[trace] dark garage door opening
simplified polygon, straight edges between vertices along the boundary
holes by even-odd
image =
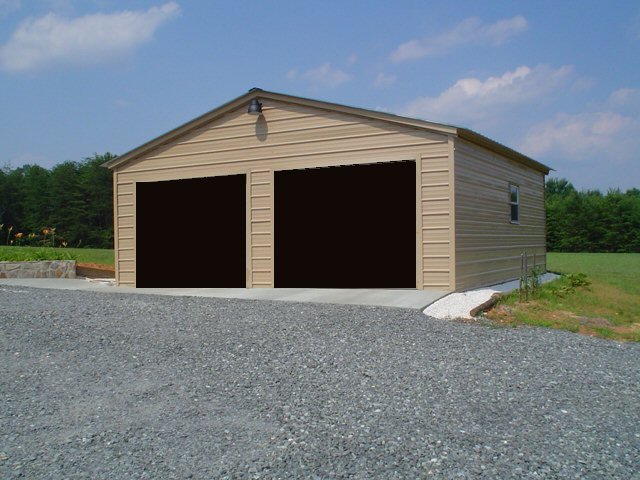
[[[245,174],[207,178],[143,183],[136,184],[136,287],[165,287],[246,288],[246,210],[246,183]]]
[[[282,171],[275,172],[275,266],[275,288],[416,288],[416,201],[415,162],[395,162],[389,163]]]

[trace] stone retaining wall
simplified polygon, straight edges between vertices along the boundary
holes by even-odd
[[[6,261],[0,262],[0,278],[76,278],[76,260],[53,260],[51,261],[34,261],[16,262]]]

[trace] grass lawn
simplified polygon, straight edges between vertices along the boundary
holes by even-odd
[[[499,323],[536,325],[562,329],[592,335],[620,340],[640,341],[640,254],[574,253],[548,253],[548,270],[564,274],[584,273],[590,284],[585,286],[572,286],[571,277],[566,277],[542,286],[529,302],[519,304],[517,292],[503,298],[498,306],[486,315]]]
[[[93,263],[114,266],[114,251],[110,249],[69,248],[51,248],[33,247],[11,246],[0,246],[0,261],[15,261],[46,260],[73,259],[79,262]]]

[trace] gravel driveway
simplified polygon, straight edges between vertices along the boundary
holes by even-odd
[[[418,312],[400,309],[197,298],[110,294],[0,286],[0,478],[359,478],[640,478],[640,345],[615,343],[558,331],[523,328],[498,329],[430,319]]]

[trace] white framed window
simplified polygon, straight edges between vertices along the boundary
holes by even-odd
[[[519,195],[519,186],[514,184],[509,183],[509,196],[510,218],[510,222],[515,224],[519,224],[520,222],[519,206],[520,202]]]

